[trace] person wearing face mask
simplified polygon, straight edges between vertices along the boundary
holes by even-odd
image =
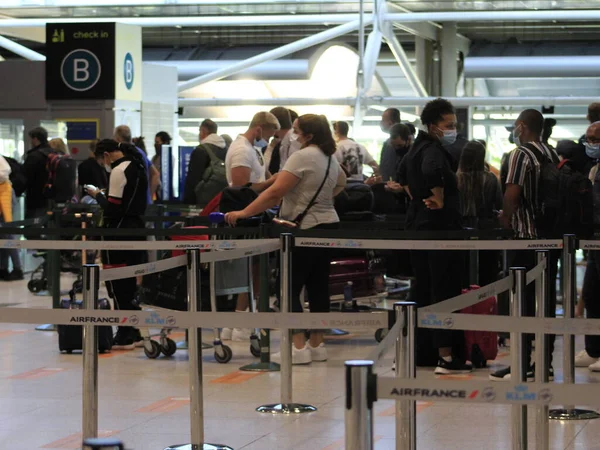
[[[98,143],[95,150],[96,154],[103,157],[106,168],[111,170],[108,190],[106,194],[95,187],[88,187],[87,192],[90,196],[94,197],[103,210],[104,228],[131,229],[143,229],[145,224],[142,218],[146,210],[148,181],[145,164],[140,154],[133,145],[119,143],[111,139],[105,139]],[[106,282],[109,295],[114,299],[115,308],[123,310],[135,310],[139,309],[134,303],[136,292],[136,277]],[[146,251],[142,250],[129,251],[117,250],[102,251],[102,259],[105,269],[130,266],[144,263]],[[114,340],[113,349],[133,350],[138,339],[139,332],[131,327],[119,327]],[[133,234],[129,236],[120,236],[111,239],[128,241],[133,240],[144,241],[146,237]]]
[[[544,117],[538,110],[529,109],[522,112],[515,122],[512,133],[514,142],[517,148],[513,150],[508,158],[505,191],[503,201],[503,209],[499,217],[502,228],[513,230],[516,239],[535,239],[547,237],[540,235],[540,218],[536,216],[540,199],[538,192],[541,186],[541,162],[545,160],[554,164],[559,164],[559,158],[555,151],[542,142]],[[508,252],[509,267],[524,267],[530,271],[537,263],[535,251],[520,251]],[[556,301],[556,288],[557,264],[560,253],[551,251],[549,264],[550,280],[549,311],[555,311]],[[535,312],[535,286],[533,282],[526,287],[525,299],[526,315],[533,316]],[[511,379],[511,369],[507,367],[491,374],[489,378],[493,381],[506,381]],[[548,379],[553,380],[553,370],[551,364],[554,345],[554,336],[550,336],[548,348]],[[533,335],[525,335],[525,349],[527,356],[531,356]],[[527,374],[527,379],[533,379],[535,375],[535,368],[530,359]]]
[[[334,197],[342,191],[346,183],[346,177],[334,155],[336,147],[327,118],[320,115],[308,114],[299,117],[295,131],[302,146],[300,150],[291,156],[274,184],[264,192],[244,210],[227,213],[225,221],[234,226],[238,220],[254,216],[276,205],[281,204],[280,217],[295,224],[300,229],[336,229],[340,220],[334,206]],[[329,277],[331,256],[329,249],[296,247],[293,253],[293,268],[291,284],[292,296],[291,300],[293,313],[302,313],[301,291],[306,288],[311,313],[322,313],[330,311],[329,287]],[[292,364],[306,364],[327,360],[327,351],[325,347],[322,330],[312,330],[308,341],[304,330],[293,330]]]
[[[460,200],[456,177],[452,165],[453,159],[443,145],[455,142],[457,117],[453,105],[445,99],[436,99],[426,104],[421,115],[421,122],[427,131],[420,131],[412,147],[402,161],[400,166],[399,183],[410,198],[406,221],[408,230],[450,231],[462,229],[462,219],[460,211]],[[416,281],[413,296],[420,307],[432,305],[461,294],[463,273],[463,257],[460,251],[420,251],[411,251],[411,260]],[[472,371],[472,366],[461,360],[452,348],[460,341],[462,333],[450,330],[434,330],[418,336],[421,344],[418,350],[421,365],[430,365],[437,355],[436,374],[447,374],[466,373]]]
[[[588,255],[586,269],[583,282],[582,295],[587,318],[600,319],[600,303],[599,299],[600,289],[600,250],[589,250]],[[587,130],[583,143],[587,156],[596,163],[589,172],[589,178],[593,185],[594,217],[594,226],[600,225],[600,121],[591,124]],[[588,367],[590,371],[600,372],[600,336],[585,335],[585,349],[575,355],[575,367]]]
[[[384,182],[392,181],[396,173],[397,161],[395,150],[390,145],[389,139],[384,142],[382,149],[379,166],[380,166],[380,174]],[[401,120],[400,110],[394,108],[389,108],[383,112],[380,123],[380,127],[383,132],[389,134],[391,129],[395,124],[399,124]]]
[[[273,184],[278,175],[271,176],[266,167],[264,158],[261,150],[281,127],[275,115],[269,112],[258,112],[253,118],[247,131],[236,138],[228,149],[225,160],[227,182],[232,187],[240,187],[247,186],[258,192],[262,192]],[[223,328],[221,335],[222,340],[249,341],[251,334],[251,329],[229,328]],[[245,312],[249,306],[249,300],[247,292],[238,295],[236,303],[236,312]]]

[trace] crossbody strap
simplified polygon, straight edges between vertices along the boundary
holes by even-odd
[[[315,193],[311,200],[306,207],[303,212],[298,215],[293,221],[297,224],[300,225],[303,220],[308,213],[311,208],[317,203],[317,198],[321,192],[329,176],[332,158],[333,157],[329,156],[328,163],[325,175],[323,180],[317,191]]]

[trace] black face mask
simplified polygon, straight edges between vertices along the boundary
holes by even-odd
[[[410,147],[410,145],[404,145],[406,146],[396,147],[395,150],[397,154],[405,154],[409,151]]]

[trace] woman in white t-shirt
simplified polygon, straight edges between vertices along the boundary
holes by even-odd
[[[304,229],[318,228],[326,229],[337,228],[339,218],[334,208],[334,197],[343,190],[346,183],[346,177],[335,157],[336,146],[327,120],[324,116],[309,114],[300,117],[294,128],[303,149],[292,154],[283,168],[274,184],[261,194],[255,201],[242,211],[231,212],[226,215],[227,222],[233,226],[240,219],[255,216],[281,203],[280,218],[296,222],[299,228]],[[292,312],[303,312],[299,294],[306,287],[311,312],[330,312],[329,285],[330,262],[331,257],[327,249],[298,247],[293,250],[292,297]],[[293,337],[292,364],[307,364],[313,361],[326,361],[327,353],[323,343],[323,331],[311,331],[309,343],[303,330],[295,330]],[[315,203],[309,206],[313,197],[318,193]]]

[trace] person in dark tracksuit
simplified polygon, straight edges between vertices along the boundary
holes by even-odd
[[[420,131],[412,147],[400,164],[399,183],[410,198],[407,214],[407,229],[414,231],[440,231],[459,230],[463,227],[460,209],[460,199],[452,157],[445,147],[454,143],[456,138],[456,124],[457,120],[453,104],[443,99],[436,99],[426,105],[421,115],[421,121],[427,131]],[[411,251],[411,260],[416,281],[415,296],[419,307],[435,304],[461,294],[463,273],[463,258],[460,251],[420,251]],[[452,353],[457,340],[457,332],[450,330],[432,330],[432,347],[438,351],[438,360],[435,374],[450,374],[471,372],[472,366],[460,360],[459,355]],[[424,347],[423,351],[432,350]]]
[[[104,228],[133,229],[143,229],[145,225],[141,216],[145,213],[147,202],[148,179],[144,163],[138,150],[131,144],[118,143],[110,138],[99,142],[96,148],[96,154],[103,156],[106,170],[110,173],[109,187],[106,194],[96,188],[88,188],[88,193],[96,199],[103,210]],[[136,278],[128,278],[106,282],[107,288],[116,308],[122,310],[135,310],[140,308],[134,303],[136,292]],[[105,269],[136,265],[144,262],[145,250],[124,251],[110,250],[102,252],[102,261]],[[112,349],[122,349],[129,350],[135,347],[136,342],[140,342],[139,331],[131,327],[119,327]],[[116,236],[113,240],[134,240],[145,241],[147,236]]]

